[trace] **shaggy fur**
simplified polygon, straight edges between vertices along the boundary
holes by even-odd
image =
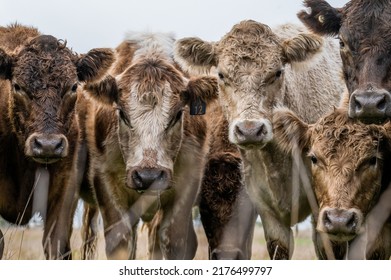
[[[32,214],[32,204],[29,198],[33,190],[36,173],[42,166],[47,169],[50,177],[46,219],[43,240],[44,251],[47,258],[70,258],[70,237],[72,229],[72,220],[77,201],[80,175],[84,169],[83,163],[78,161],[79,155],[82,151],[79,140],[80,134],[77,117],[75,115],[78,97],[82,94],[78,87],[78,75],[86,76],[85,69],[94,69],[93,74],[89,73],[89,78],[95,78],[95,74],[105,72],[112,60],[112,52],[108,50],[93,50],[82,59],[68,48],[64,42],[48,35],[42,35],[34,28],[15,24],[8,27],[0,27],[0,76],[6,79],[0,81],[0,183],[1,187],[0,202],[0,213],[5,220],[18,225],[27,223]],[[56,143],[55,150],[45,151],[45,143]]]
[[[240,161],[236,148],[220,139],[227,135],[219,134],[225,122],[216,122],[214,115],[222,116],[221,111],[215,110],[218,88],[216,79],[208,76],[192,77],[185,75],[172,58],[174,38],[163,34],[132,34],[116,48],[117,58],[110,74],[115,78],[107,77],[96,84],[85,87],[88,97],[84,101],[86,105],[86,137],[90,153],[89,170],[89,181],[93,188],[98,206],[103,216],[106,242],[106,251],[109,258],[135,257],[137,237],[134,229],[140,218],[147,223],[149,239],[149,258],[154,259],[158,258],[173,259],[193,259],[197,246],[197,242],[192,222],[192,209],[201,190],[200,201],[214,204],[212,212],[205,208],[204,204],[200,205],[203,221],[210,243],[211,258],[251,258],[251,232],[253,224],[249,224],[246,234],[241,233],[236,224],[229,225],[239,234],[224,238],[223,227],[228,224],[237,200],[246,200],[241,179]],[[156,189],[140,190],[134,175],[149,169],[158,169],[165,175],[151,185]],[[233,178],[225,178],[221,172],[215,180],[216,170],[207,169],[201,186],[205,166],[209,161],[216,160],[224,164],[226,152],[233,156],[227,160]],[[196,98],[208,104],[206,116],[190,116],[188,107]],[[223,188],[232,194],[225,204],[211,200],[208,195]],[[253,210],[250,203],[248,216],[253,215]],[[86,236],[95,235],[88,230]],[[229,145],[216,146],[222,143]]]
[[[265,235],[270,258],[287,259],[291,257],[293,250],[293,237],[290,227],[310,215],[310,208],[304,191],[297,188],[292,182],[294,176],[291,158],[278,148],[274,140],[272,122],[273,108],[278,105],[286,105],[305,120],[315,120],[338,103],[344,88],[340,72],[341,62],[333,40],[323,39],[307,33],[304,27],[287,24],[274,29],[264,24],[249,20],[237,24],[217,42],[210,43],[185,37],[177,42],[175,56],[178,62],[184,67],[190,66],[189,71],[202,67],[206,71],[215,67],[219,82],[219,101],[229,125],[228,133],[230,142],[237,145],[240,149],[244,167],[245,183],[264,225]],[[292,206],[292,193],[297,197],[298,205]],[[247,142],[246,130],[253,133]],[[209,57],[206,61],[198,61],[204,57]],[[298,210],[292,215],[292,207]],[[214,55],[213,60],[208,56]],[[209,51],[203,54],[198,52]],[[207,61],[213,62],[207,65]]]
[[[303,4],[309,8],[311,12],[302,11],[298,15],[303,23],[316,33],[323,35],[338,35],[340,42],[340,51],[343,63],[343,73],[349,92],[350,99],[348,108],[350,117],[356,117],[368,123],[383,121],[391,116],[391,95],[390,70],[391,60],[389,56],[389,47],[391,43],[391,25],[390,21],[391,7],[389,1],[369,1],[361,0],[348,2],[343,8],[337,9],[331,7],[325,0],[306,0]],[[359,99],[361,106],[356,106]]]
[[[365,125],[348,117],[346,109],[337,109],[322,118],[315,123],[310,125],[303,123],[295,114],[288,110],[280,109],[274,113],[275,136],[278,142],[287,152],[298,148],[311,159],[312,164],[310,168],[313,180],[313,187],[319,207],[319,215],[314,215],[314,221],[317,232],[314,237],[318,257],[324,259],[328,257],[320,237],[321,234],[329,233],[324,224],[323,215],[328,209],[349,210],[356,212],[354,236],[345,237],[342,230],[336,241],[335,233],[329,235],[332,241],[332,247],[335,259],[344,259],[347,253],[346,249],[353,243],[355,237],[365,230],[366,218],[390,183],[391,176],[389,175],[391,146],[390,137],[391,127],[389,123],[383,126],[371,125]],[[389,220],[383,227],[373,246],[365,249],[367,259],[389,259],[391,254],[390,224]],[[301,145],[295,147],[293,142],[293,138],[302,139]],[[348,238],[348,242],[339,240]]]

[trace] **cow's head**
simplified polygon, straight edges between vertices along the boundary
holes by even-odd
[[[98,84],[87,86],[86,90],[99,102],[114,105],[118,113],[118,134],[120,146],[126,166],[126,183],[128,187],[140,191],[163,190],[169,187],[172,179],[175,161],[180,148],[183,135],[189,133],[184,124],[189,113],[187,106],[195,100],[200,99],[206,102],[217,98],[218,89],[216,80],[211,77],[201,77],[194,79],[188,79],[175,67],[173,62],[166,58],[159,57],[156,53],[145,56],[135,57],[125,70],[115,78],[110,76]],[[132,53],[130,44],[128,53]]]
[[[390,123],[383,125],[366,125],[348,117],[346,109],[337,109],[330,114],[320,119],[317,123],[309,125],[303,122],[293,113],[286,109],[279,109],[275,111],[273,120],[275,136],[280,146],[289,153],[294,150],[305,153],[311,161],[311,170],[314,192],[319,204],[319,214],[316,227],[319,232],[327,233],[331,240],[338,241],[348,241],[352,239],[362,230],[367,214],[375,204],[380,194],[388,184],[390,177],[389,173],[390,163],[390,138],[391,127]]]
[[[303,3],[308,7],[308,11],[301,11],[298,15],[302,22],[316,33],[321,35],[338,36],[340,40],[340,51],[343,64],[343,72],[350,95],[348,115],[353,118],[358,118],[367,123],[381,122],[391,116],[391,57],[390,53],[391,37],[391,4],[387,1],[351,1],[342,8],[333,8],[324,0],[307,0]]]
[[[176,43],[175,58],[184,68],[200,71],[209,71],[215,68],[219,83],[219,99],[229,123],[229,140],[243,149],[265,146],[273,137],[271,118],[273,107],[284,100],[285,90],[284,83],[285,77],[284,68],[296,63],[301,63],[312,57],[321,49],[322,39],[316,35],[308,34],[300,34],[293,38],[283,39],[274,33],[268,26],[252,21],[243,21],[232,28],[219,42],[213,43],[203,41],[197,38],[183,38]],[[287,32],[290,27],[286,26]]]
[[[16,54],[10,54],[0,48],[0,77],[10,81],[10,101],[8,114],[12,124],[12,129],[17,136],[19,145],[24,151],[25,155],[39,163],[51,164],[68,155],[70,145],[68,135],[73,116],[79,82],[85,82],[100,78],[107,70],[113,61],[113,54],[111,50],[99,49],[91,50],[88,54],[78,56],[68,49],[64,43],[49,35],[40,35],[31,40]]]

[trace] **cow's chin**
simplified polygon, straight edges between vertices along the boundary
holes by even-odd
[[[357,236],[354,234],[327,234],[327,235],[330,240],[330,241],[337,242],[348,242],[354,239]]]
[[[56,158],[52,157],[54,158],[42,157],[31,157],[34,161],[40,164],[52,164],[57,162],[62,158]]]
[[[259,150],[264,148],[268,143],[269,142],[253,142],[255,143],[238,144],[236,144],[240,149],[245,150]]]

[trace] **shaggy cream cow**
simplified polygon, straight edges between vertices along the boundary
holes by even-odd
[[[299,187],[297,170],[293,164],[291,157],[282,152],[275,144],[272,124],[273,108],[278,105],[285,105],[306,121],[314,121],[339,103],[344,87],[341,75],[341,63],[337,47],[331,39],[327,40],[306,32],[303,27],[292,25],[284,25],[272,30],[269,26],[250,20],[237,23],[219,42],[206,42],[198,38],[183,38],[176,43],[175,58],[184,68],[193,71],[214,73],[219,79],[219,100],[229,124],[229,140],[240,148],[242,158],[244,163],[245,183],[262,220],[269,254],[272,259],[289,259],[293,254],[293,235],[290,227],[308,216],[311,212],[306,193]]]

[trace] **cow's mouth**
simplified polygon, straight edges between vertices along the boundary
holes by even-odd
[[[338,234],[334,234],[328,233],[327,235],[330,240],[336,242],[346,242],[350,241],[356,237],[356,234],[348,234],[344,233]]]
[[[390,119],[386,117],[382,118],[359,118],[360,122],[364,123],[365,124],[372,124],[381,125],[386,123],[386,122]]]
[[[56,157],[32,157],[33,160],[38,163],[43,164],[52,164],[59,161],[62,158]]]

